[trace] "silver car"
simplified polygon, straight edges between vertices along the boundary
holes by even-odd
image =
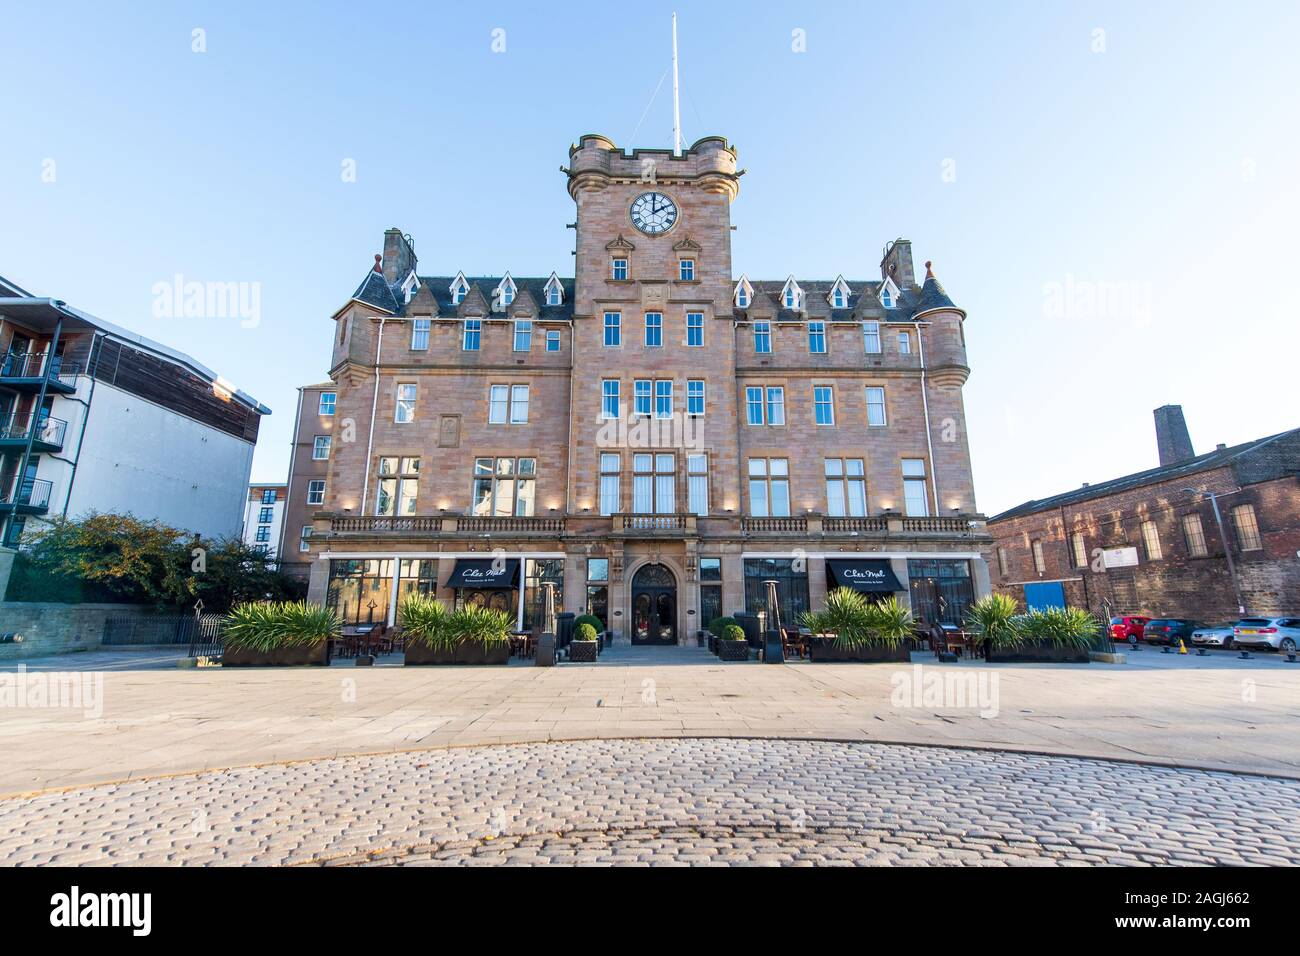
[[[1300,618],[1292,617],[1278,617],[1274,618],[1244,618],[1235,624],[1233,641],[1236,645],[1244,647],[1265,647],[1289,653],[1295,653],[1300,640]]]
[[[1204,626],[1196,628],[1191,635],[1191,644],[1205,646],[1216,646],[1231,649],[1234,639],[1234,626],[1229,624],[1217,626]]]

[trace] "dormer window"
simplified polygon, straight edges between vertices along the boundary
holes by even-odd
[[[851,289],[841,275],[834,282],[830,291],[827,296],[828,302],[834,310],[841,310],[849,308]]]
[[[803,300],[803,291],[791,275],[787,281],[781,292],[781,301],[784,308],[788,310],[798,310],[802,308]]]
[[[745,276],[743,274],[735,288],[734,295],[734,301],[737,308],[744,309],[749,307],[752,301],[753,291]]]
[[[404,296],[404,303],[409,304],[411,300],[418,291],[419,287],[419,280],[415,273],[411,272],[403,282],[400,288]]]
[[[896,307],[899,291],[891,279],[887,277],[881,286],[879,294],[879,300],[882,306],[886,309],[892,309]]]
[[[469,290],[469,285],[462,272],[456,276],[449,288],[452,298],[453,305],[458,305],[463,301]]]
[[[564,290],[562,284],[554,272],[552,273],[543,289],[547,306],[560,306],[563,302]]]
[[[496,297],[499,304],[499,308],[503,310],[513,302],[516,292],[516,286],[508,272],[503,278],[497,287],[496,292]]]

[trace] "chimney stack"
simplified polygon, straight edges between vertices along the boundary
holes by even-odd
[[[890,277],[900,292],[910,291],[915,283],[911,244],[910,240],[899,238],[888,244],[885,250],[881,265],[882,280]]]
[[[1181,405],[1166,405],[1154,410],[1159,462],[1160,466],[1173,465],[1193,458],[1195,455]]]
[[[382,271],[385,279],[390,285],[403,281],[416,266],[417,262],[412,241],[394,226],[384,233],[384,251],[382,259]]]

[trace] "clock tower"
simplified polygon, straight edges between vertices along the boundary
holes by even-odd
[[[567,187],[577,206],[569,488],[571,515],[655,514],[663,524],[690,511],[690,488],[706,483],[710,515],[738,514],[740,495],[736,429],[737,404],[733,323],[730,204],[740,188],[735,153],[722,137],[707,137],[674,156],[672,149],[623,151],[602,135],[585,135],[570,150]],[[651,538],[650,551],[670,560],[683,597],[693,582],[695,541],[677,534],[671,542]],[[628,573],[634,572],[642,546],[630,528],[624,540]],[[676,488],[674,500],[660,499],[658,489]],[[615,413],[625,428],[610,427]],[[667,467],[673,468],[675,482],[667,482]],[[693,617],[685,626],[703,626]]]

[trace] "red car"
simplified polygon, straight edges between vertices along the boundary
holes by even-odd
[[[1146,623],[1152,619],[1146,616],[1125,616],[1111,618],[1110,629],[1112,638],[1116,641],[1123,641],[1135,646],[1143,639]]]

